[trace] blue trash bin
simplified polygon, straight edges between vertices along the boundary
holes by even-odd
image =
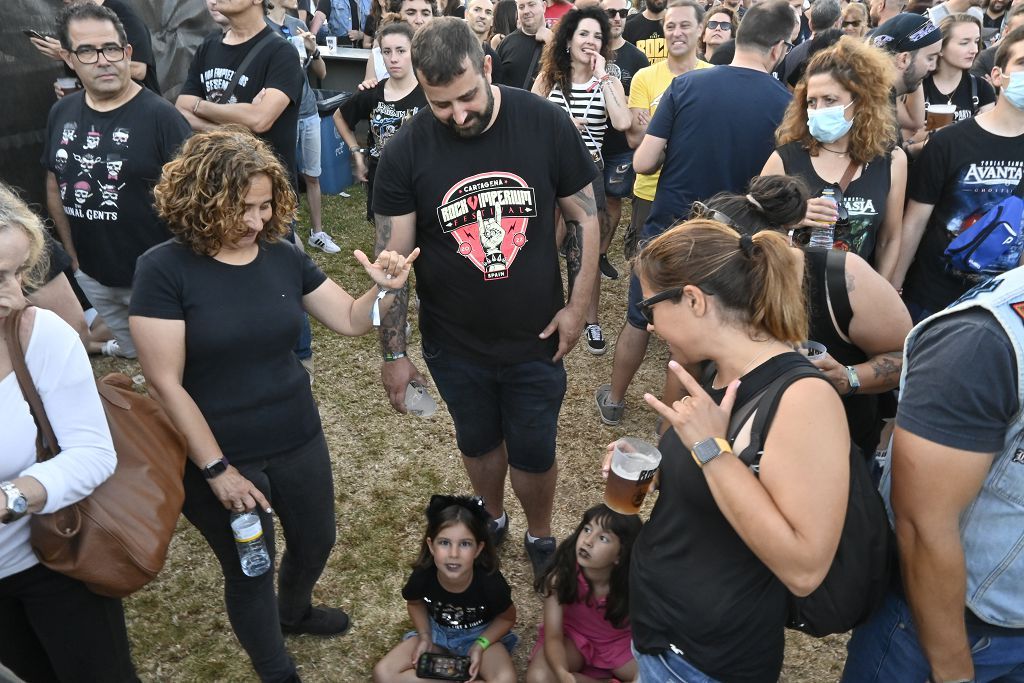
[[[353,184],[350,160],[350,150],[336,129],[331,116],[321,117],[321,166],[322,170],[320,178],[321,192],[325,194],[337,194],[349,187]]]

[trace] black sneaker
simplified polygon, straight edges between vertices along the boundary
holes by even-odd
[[[528,541],[528,536],[524,535],[524,547],[531,562],[534,575],[534,582],[536,583],[551,562],[557,546],[556,541],[554,537],[542,537],[532,542]]]
[[[293,635],[304,634],[322,636],[335,636],[342,635],[347,632],[350,626],[350,620],[347,614],[341,609],[322,606],[310,607],[305,617],[295,624],[291,625],[281,623],[281,630],[283,634],[289,634]]]
[[[599,324],[587,324],[585,329],[586,347],[589,353],[596,356],[603,355],[607,350],[607,344],[603,337],[603,331]]]
[[[603,276],[612,280],[616,280],[619,278],[619,274],[616,268],[612,265],[608,259],[607,254],[601,253],[599,259],[599,269]]]
[[[494,543],[495,548],[500,547],[506,538],[510,524],[510,519],[505,512],[505,524],[499,528],[496,520],[492,519],[488,524],[489,531]]]

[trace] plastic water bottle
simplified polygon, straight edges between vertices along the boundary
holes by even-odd
[[[810,247],[821,247],[829,249],[833,248],[835,240],[835,223],[828,223],[828,224],[813,228],[808,245]],[[820,197],[830,200],[838,206],[838,203],[834,189],[830,187],[826,187],[822,192]]]
[[[262,575],[271,568],[271,561],[265,543],[261,521],[259,515],[254,511],[232,513],[230,522],[243,573],[251,577]]]

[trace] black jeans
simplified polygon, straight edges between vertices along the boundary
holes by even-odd
[[[84,683],[138,681],[132,665],[121,600],[93,594],[80,582],[38,564],[28,569],[0,580],[0,661],[28,683],[57,681],[64,683],[80,681]]]
[[[327,446],[322,433],[295,452],[232,464],[266,496],[279,520],[286,538],[286,545],[281,562],[277,597],[274,590],[273,570],[255,578],[246,576],[242,571],[230,526],[230,512],[222,505],[197,467],[188,462],[183,485],[186,495],[183,512],[209,543],[221,565],[225,580],[224,590],[227,613],[235,633],[261,680],[270,683],[290,680],[295,674],[295,666],[285,648],[280,623],[293,624],[301,621],[311,607],[312,590],[323,570],[336,538],[333,481]],[[271,517],[261,510],[260,515],[269,552],[274,557],[274,527]]]

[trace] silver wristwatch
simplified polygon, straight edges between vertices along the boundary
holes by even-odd
[[[859,390],[861,385],[858,374],[854,366],[850,365],[845,367],[848,381],[850,388],[846,395],[848,396],[854,394]]]
[[[0,520],[0,523],[7,524],[15,521],[23,517],[27,513],[28,507],[28,501],[24,494],[10,481],[0,481],[0,488],[4,493],[6,497],[6,507]]]

